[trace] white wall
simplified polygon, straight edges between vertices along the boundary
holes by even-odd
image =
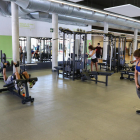
[[[29,20],[19,19],[19,35],[22,36],[39,37],[52,37],[52,33],[50,33],[50,28],[52,28],[52,23],[50,23],[38,21]],[[0,35],[5,35],[10,36],[12,35],[11,22],[11,18],[9,17],[4,17],[0,16]],[[88,27],[78,26],[69,25],[59,24],[59,27],[68,28],[71,30],[76,30],[78,28],[82,29],[87,31],[87,30],[91,29],[91,26]],[[91,40],[89,35],[88,39]]]
[[[103,36],[92,36],[92,43],[93,47],[97,47],[98,43],[100,43],[100,46],[103,47]]]

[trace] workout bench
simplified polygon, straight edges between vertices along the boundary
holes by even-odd
[[[58,67],[54,67],[57,71],[58,76],[60,75],[58,74],[63,74],[58,71],[63,70],[63,66],[56,66]]]
[[[2,87],[6,87],[2,89],[0,89],[0,92],[7,91],[9,91],[13,94],[21,98],[22,100],[22,104],[27,104],[25,103],[29,102],[33,103],[34,102],[34,98],[31,98],[31,96],[29,96],[29,92],[27,83],[30,82],[35,81],[35,82],[39,80],[36,78],[31,78],[27,79],[24,79],[14,80],[11,84],[7,84]],[[23,96],[19,93],[21,92],[19,87],[18,91],[15,87],[15,83],[16,84],[19,86],[21,86],[23,83],[25,88],[26,93],[26,97]]]
[[[121,75],[120,79],[127,79],[131,81],[135,80],[134,79],[134,74],[135,76],[134,71],[130,71],[124,70],[122,72],[121,70]],[[128,77],[124,77],[124,75],[128,75]],[[131,78],[132,75],[133,78]]]
[[[114,73],[104,72],[99,72],[94,71],[90,72],[81,72],[83,73],[83,77],[80,79],[83,81],[87,80],[94,81],[95,81],[96,85],[98,82],[100,83],[104,83],[107,87],[108,85],[108,76],[110,76]],[[99,74],[100,75],[107,77],[106,78],[105,82],[103,81],[99,81],[98,79]],[[95,78],[95,80],[93,80],[90,78]]]
[[[107,71],[108,67],[108,66],[106,62],[102,62],[104,63],[98,63],[99,67],[100,65],[100,71],[102,69],[106,69]]]

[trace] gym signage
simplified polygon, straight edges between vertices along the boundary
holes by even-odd
[[[50,28],[50,32],[53,32],[53,28]]]
[[[19,26],[21,28],[30,29],[30,30],[35,28],[34,24],[30,23],[20,23]]]

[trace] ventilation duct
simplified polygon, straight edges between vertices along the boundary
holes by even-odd
[[[113,24],[135,28],[136,28],[140,29],[140,24],[129,20],[121,19],[123,18],[118,18],[108,15],[107,15],[100,13],[87,10],[77,8],[72,6],[60,4],[55,2],[53,2],[42,0],[5,0],[8,1],[12,1],[16,3],[18,5],[24,9],[39,11],[50,13],[56,13],[62,15],[76,17],[91,20],[96,20],[102,22],[107,22]]]
[[[3,15],[8,16],[6,15],[10,16],[11,14],[8,9],[8,2],[6,2],[0,1],[0,10],[2,14]]]
[[[103,27],[105,23],[93,20],[90,20],[86,18],[80,18],[69,16],[64,16],[68,14],[63,15],[59,14],[58,15],[59,23],[63,24],[67,24],[80,26],[84,26],[91,25]],[[41,21],[48,22],[52,22],[52,15],[45,12],[35,12],[38,10],[32,9],[32,10],[28,8],[27,9],[23,9],[22,7],[19,7],[19,17],[24,18],[22,19],[27,19]],[[0,12],[1,12],[3,16],[4,15],[3,10],[2,12],[1,8],[5,10],[6,9],[9,9],[7,10],[6,10],[5,15],[7,16],[11,16],[11,3],[9,2],[0,1]],[[110,28],[115,28],[115,29],[134,31],[133,28],[119,25],[111,24],[110,22],[109,27]],[[65,6],[63,5],[58,5],[62,8]],[[22,1],[25,3],[25,2],[30,1],[27,0]],[[77,8],[77,11],[80,11],[80,9],[78,10]],[[24,6],[27,5],[27,4],[25,4],[24,5]],[[70,16],[70,12],[68,12],[69,14]],[[38,2],[38,0],[35,1]],[[30,4],[28,2],[28,4],[28,5]],[[28,7],[32,7],[30,6],[28,6]],[[32,0],[34,1],[36,0]],[[22,4],[23,6],[23,2]],[[51,4],[53,4],[52,2]],[[7,8],[6,6],[7,4]],[[27,7],[23,7],[25,8]],[[48,9],[47,11],[49,11]],[[48,4],[48,1],[47,2]],[[21,6],[21,3],[20,5]],[[74,10],[74,7],[73,8]],[[61,10],[62,12],[62,9]]]

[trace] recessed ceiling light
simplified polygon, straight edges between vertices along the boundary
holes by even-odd
[[[127,5],[122,5],[108,8],[105,8],[104,10],[119,14],[124,15],[130,17],[136,17],[140,16],[140,8],[130,4],[125,4]]]

